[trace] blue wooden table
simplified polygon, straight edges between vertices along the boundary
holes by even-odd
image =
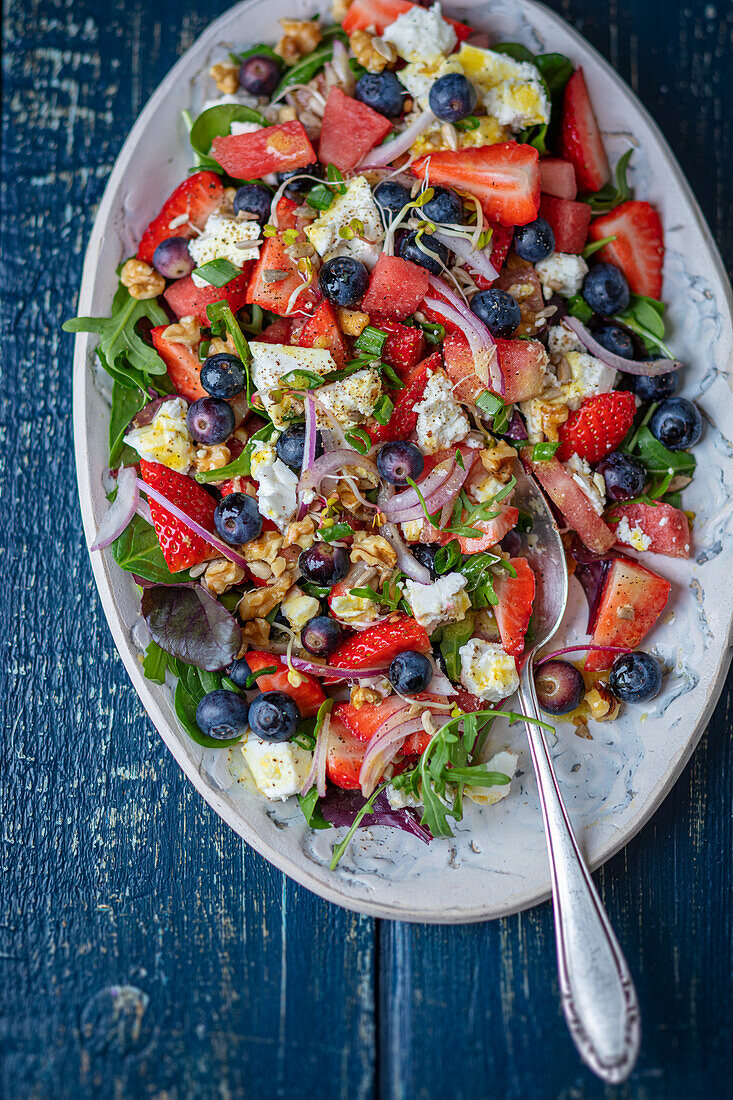
[[[118,150],[143,103],[178,56],[226,5],[226,0],[156,0],[6,0],[2,156],[2,512],[2,706],[3,850],[0,961],[2,1096],[8,1098],[292,1098],[307,1096],[356,1100],[456,1100],[617,1097],[644,1100],[712,1100],[733,1095],[731,866],[733,782],[728,689],[689,768],[646,830],[598,874],[601,892],[638,984],[645,1029],[639,1068],[625,1087],[606,1091],[578,1063],[558,1007],[550,905],[484,926],[448,928],[381,923],[333,908],[283,878],[231,833],[185,781],[146,717],[112,646],[94,588],[79,520],[72,455],[70,338],[59,334],[59,321],[72,314],[92,215]],[[607,56],[657,118],[682,163],[728,261],[733,259],[731,115],[733,7],[729,0],[552,0],[555,6]]]

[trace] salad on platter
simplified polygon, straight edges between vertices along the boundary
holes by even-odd
[[[171,685],[180,726],[200,745],[228,752],[228,767],[271,801],[297,797],[310,827],[352,826],[332,854],[335,867],[357,826],[386,823],[429,839],[451,836],[466,799],[488,806],[509,794],[518,756],[492,740],[492,725],[517,691],[537,581],[522,548],[531,538],[532,517],[512,503],[518,467],[532,474],[547,495],[563,534],[569,569],[583,586],[589,604],[588,641],[542,656],[534,676],[542,709],[589,737],[588,721],[613,721],[622,705],[649,702],[663,689],[663,664],[641,646],[667,605],[672,585],[643,555],[691,556],[693,516],[682,508],[681,491],[693,475],[703,419],[695,405],[677,394],[680,365],[665,342],[662,223],[652,205],[634,196],[628,180],[631,149],[610,167],[583,72],[567,56],[494,40],[432,7],[397,0],[336,0],[331,21],[282,19],[280,41],[246,46],[211,66],[211,100],[195,115],[181,111],[193,158],[190,172],[167,198],[124,263],[109,317],[69,320],[66,331],[98,333],[97,361],[111,379],[110,450],[105,485],[111,501],[91,550],[106,549],[139,586],[149,642],[141,661],[150,681]]]

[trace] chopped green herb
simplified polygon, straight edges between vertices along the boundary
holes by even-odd
[[[560,446],[560,441],[552,442],[536,443],[533,448],[532,455],[532,460],[540,462],[552,460]]]
[[[281,381],[288,388],[299,390],[307,390],[314,389],[324,384],[324,377],[314,372],[301,368],[297,368],[281,376]]]
[[[373,411],[373,417],[379,424],[384,426],[388,424],[394,409],[393,403],[387,395],[382,395],[379,399]]]
[[[309,192],[306,198],[306,203],[315,209],[322,211],[328,210],[333,203],[334,193],[332,189],[325,184],[316,184]]]
[[[239,476],[249,477],[251,473],[251,457],[256,443],[262,441],[267,442],[275,430],[274,424],[268,422],[264,427],[256,431],[248,441],[240,455],[225,467],[195,474],[196,480],[203,484],[222,481]]]
[[[582,250],[581,256],[585,259],[587,259],[594,254],[599,251],[607,245],[613,242],[617,239],[617,235],[614,234],[588,243]]]
[[[614,175],[614,182],[609,182],[597,192],[589,195],[581,196],[579,200],[588,204],[594,214],[608,213],[617,206],[629,200],[631,196],[631,191],[626,178],[630,159],[634,150],[630,148],[618,161]]]
[[[331,527],[323,527],[319,529],[318,534],[321,540],[328,542],[339,541],[351,537],[353,530],[349,524],[339,523],[341,524],[335,524]]]
[[[577,293],[568,300],[567,306],[569,314],[579,320],[584,324],[588,324],[594,314],[592,310],[580,293]]]
[[[478,129],[480,125],[480,120],[475,116],[469,115],[453,123],[455,129],[461,131],[472,131]]]
[[[355,342],[354,347],[357,352],[361,355],[368,356],[374,358],[380,358],[383,349],[389,333],[368,324]]]
[[[217,258],[194,269],[192,274],[196,275],[212,286],[219,288],[224,286],[242,273],[240,268],[224,258]]]
[[[371,438],[366,430],[362,428],[355,428],[345,432],[345,437],[350,446],[354,448],[360,454],[366,454],[372,445]]]

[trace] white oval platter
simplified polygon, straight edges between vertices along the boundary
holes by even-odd
[[[697,204],[667,144],[651,118],[610,66],[560,17],[531,0],[492,0],[471,5],[445,4],[448,12],[489,33],[492,40],[521,41],[535,52],[559,51],[583,66],[612,161],[633,145],[632,180],[638,197],[649,199],[661,212],[666,234],[665,291],[674,351],[687,364],[682,391],[700,404],[707,421],[705,436],[696,450],[699,471],[684,504],[697,513],[692,562],[661,558],[649,562],[673,582],[674,596],[650,643],[671,669],[660,698],[646,708],[628,708],[619,722],[592,726],[592,740],[581,739],[561,724],[553,754],[570,814],[591,865],[598,866],[621,848],[646,822],[675,782],[701,736],[722,687],[730,659],[733,601],[728,554],[733,482],[733,441],[725,434],[733,421],[731,293],[717,249]],[[202,750],[177,726],[170,690],[144,680],[140,660],[139,599],[134,585],[107,553],[92,555],[93,572],[113,638],[143,705],[184,773],[220,816],[266,859],[304,886],[332,902],[378,917],[437,923],[471,922],[500,917],[534,905],[549,896],[549,874],[537,797],[521,727],[495,729],[491,748],[514,746],[521,756],[511,795],[493,807],[471,807],[452,840],[423,844],[409,835],[383,827],[360,831],[335,873],[328,871],[331,849],[344,830],[310,833],[295,802],[270,804],[242,783],[232,784],[222,750]],[[314,0],[246,0],[220,17],[176,64],[149,101],[120,152],[97,213],[84,265],[79,314],[106,315],[116,286],[115,267],[133,252],[142,230],[191,165],[180,109],[198,109],[211,94],[210,65],[232,49],[277,38],[277,17],[319,10]],[[76,337],[74,368],[74,421],[78,480],[86,541],[91,544],[106,506],[101,477],[106,463],[108,412],[105,382],[94,367],[94,338],[82,333]],[[569,634],[582,635],[585,609],[579,591],[574,591],[567,617]]]

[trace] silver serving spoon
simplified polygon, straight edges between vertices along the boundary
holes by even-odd
[[[640,1045],[640,1017],[635,988],[627,965],[585,863],[561,796],[543,728],[528,722],[526,726],[542,810],[551,874],[559,978],[564,1014],[572,1037],[583,1060],[603,1080],[614,1085],[627,1079],[635,1063]],[[564,615],[568,594],[568,576],[565,556],[558,529],[544,496],[533,479],[520,470],[513,504],[530,513],[533,520],[532,533],[523,535],[522,554],[528,558],[538,580],[532,619],[534,639],[521,673],[519,695],[524,714],[537,719],[541,718],[534,681],[534,663],[537,653],[555,634]]]

